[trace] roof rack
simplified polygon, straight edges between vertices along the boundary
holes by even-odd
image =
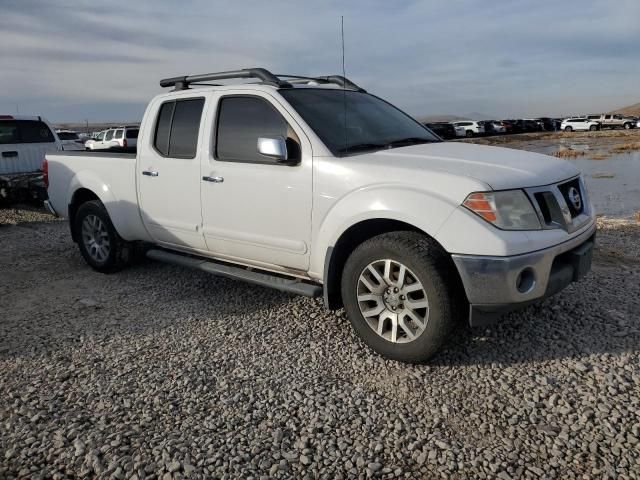
[[[338,75],[314,77],[309,77],[293,75],[278,74],[274,74],[263,68],[250,68],[240,70],[167,78],[160,81],[160,87],[174,87],[175,90],[183,90],[189,88],[190,85],[208,81],[239,78],[253,78],[261,80],[262,84],[272,85],[281,88],[291,88],[293,83],[306,83],[312,81],[325,84],[336,84],[343,88],[362,92],[366,91],[346,78]],[[285,78],[294,80],[292,81],[284,80]]]
[[[312,77],[282,74],[276,74],[276,77],[282,77],[295,80],[288,82],[291,83],[305,83],[312,81],[324,84],[335,84],[343,88],[367,93],[366,91],[345,77],[338,75],[326,76]]]

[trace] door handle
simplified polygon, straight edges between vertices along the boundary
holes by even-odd
[[[9,157],[16,157],[18,156],[18,152],[16,151],[6,151],[2,153],[2,156],[6,158]]]
[[[219,176],[216,177],[204,176],[203,175],[202,180],[205,181],[215,183],[222,183],[224,182],[224,178]]]
[[[142,171],[142,174],[146,176],[155,177],[156,177],[159,175],[157,171]]]

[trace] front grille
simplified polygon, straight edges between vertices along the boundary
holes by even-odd
[[[565,183],[559,184],[558,187],[571,213],[572,218],[576,217],[584,211],[584,204],[579,178],[577,178]]]
[[[543,227],[548,229],[559,228],[572,232],[578,229],[590,219],[590,215],[586,192],[580,177],[554,185],[526,189]]]

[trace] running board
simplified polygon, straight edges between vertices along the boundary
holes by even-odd
[[[321,286],[303,282],[299,279],[293,278],[286,278],[267,273],[258,272],[237,266],[233,266],[195,257],[191,257],[172,253],[162,250],[152,249],[147,252],[147,257],[151,259],[203,271],[212,274],[276,289],[282,291],[310,297],[318,297],[322,295],[323,291]]]

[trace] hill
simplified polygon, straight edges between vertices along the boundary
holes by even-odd
[[[614,110],[609,113],[618,113],[623,115],[640,117],[640,103],[636,103],[636,104],[631,105]]]

